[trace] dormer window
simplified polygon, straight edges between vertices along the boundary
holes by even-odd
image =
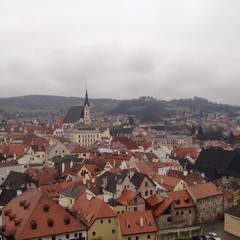
[[[21,206],[25,206],[24,205],[26,202],[26,200],[21,200],[20,202],[19,200],[19,205]]]
[[[4,215],[7,216],[11,213],[11,209],[6,209],[8,210],[4,210]]]
[[[37,229],[37,222],[33,220],[31,223],[31,229],[33,230]]]
[[[67,225],[71,224],[70,223],[70,219],[67,215],[64,219],[64,223]]]
[[[48,218],[47,225],[48,223],[48,227],[53,227],[54,223],[52,219],[50,218],[49,220]]]
[[[49,205],[45,204],[43,207],[44,212],[49,212]]]

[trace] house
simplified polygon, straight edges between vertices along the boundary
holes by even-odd
[[[203,149],[198,157],[194,166],[195,166],[196,170],[204,174],[207,179],[212,181],[217,179],[221,179],[222,177],[226,177],[230,180],[240,183],[240,154],[239,150],[225,150],[221,148],[206,148],[208,149]]]
[[[45,162],[48,163],[48,160],[53,158],[54,156],[61,155],[68,155],[70,154],[70,150],[62,143],[59,141],[53,141],[55,142],[46,149]]]
[[[116,198],[116,202],[125,207],[125,211],[124,212],[140,211],[144,211],[145,209],[145,201],[139,194],[135,192],[130,190],[124,189],[122,192],[121,196],[117,199]]]
[[[240,204],[234,206],[226,211],[224,215],[224,231],[225,231],[235,236],[240,238],[240,227],[239,229],[240,223]]]
[[[134,184],[130,182],[129,176],[126,172],[125,174],[121,172],[120,174],[116,174],[111,172],[105,172],[100,176],[99,176],[97,180],[99,185],[102,189],[104,202],[108,202],[111,199],[118,199],[121,195],[123,190],[126,189],[131,190],[135,190]]]
[[[175,227],[179,227],[190,226],[194,224],[195,224],[196,212],[196,204],[190,195],[187,190],[182,190],[178,191],[167,192],[168,197],[172,200],[173,199],[171,212],[172,218],[172,223]]]
[[[23,173],[25,171],[24,166],[25,165],[20,165],[16,162],[18,161],[12,161],[8,162],[1,162],[0,165],[0,186],[3,183],[11,171],[13,171]]]
[[[115,239],[124,240],[137,240],[144,239],[156,240],[157,228],[151,211],[147,210],[148,211],[129,212],[123,213],[119,213],[118,216],[118,223],[119,221],[118,230],[118,238]]]
[[[23,173],[19,172],[11,171],[7,177],[6,178],[4,182],[2,183],[1,188],[6,189],[14,189],[24,191],[28,188],[36,188],[36,186],[35,184],[30,178],[26,172]]]
[[[84,192],[76,201],[71,208],[71,210],[76,218],[87,226],[88,230],[88,240],[101,239],[108,240],[117,239],[117,213],[112,210],[106,203],[92,195],[87,193],[88,192]]]
[[[223,214],[224,204],[224,196],[222,190],[221,190],[212,182],[208,182],[206,183],[189,186],[186,188],[189,193],[194,201],[196,205],[196,212],[197,210],[196,219],[196,223],[200,223],[208,221],[215,219],[221,215]]]
[[[101,132],[97,129],[93,127],[81,125],[79,125],[74,128],[70,128],[66,129],[64,133],[64,137],[73,143],[76,143],[83,147],[89,147],[93,145],[96,142],[101,140]]]
[[[63,208],[54,201],[49,198],[44,194],[38,190],[34,189],[30,189],[13,199],[2,209],[2,223],[3,227],[1,233],[4,238],[19,239],[41,239],[45,240],[50,239],[80,239],[85,240],[87,235],[86,234],[86,228],[83,224],[79,222],[72,216]]]
[[[159,184],[163,187],[169,191],[177,191],[185,189],[187,185],[181,178],[171,177],[163,175],[159,175],[157,174],[151,179],[155,182]]]
[[[147,175],[143,173],[138,172],[130,170],[129,172],[130,178],[130,182],[134,185],[136,190],[144,199],[156,193],[156,185],[152,179]]]
[[[72,206],[81,195],[86,191],[86,193],[90,195],[95,196],[95,195],[91,190],[87,189],[87,186],[84,186],[81,181],[76,181],[78,182],[72,182],[71,185],[65,188],[61,191],[59,193],[59,204],[64,207],[70,209]]]

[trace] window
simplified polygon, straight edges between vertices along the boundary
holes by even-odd
[[[66,234],[66,238],[69,238],[69,234]]]
[[[111,219],[110,220],[109,218],[108,223],[111,223]]]
[[[147,235],[147,239],[151,239],[151,235]]]
[[[180,213],[176,212],[176,216],[177,215]]]
[[[172,220],[171,216],[170,218],[169,216],[167,219],[167,222],[171,222]],[[149,236],[150,236],[150,235],[149,234]]]
[[[100,220],[101,225],[103,222],[103,220]]]
[[[112,232],[113,235],[115,233],[115,229],[113,229]]]
[[[52,236],[52,240],[55,240],[57,238],[54,236]]]
[[[35,230],[36,228],[37,230],[37,222],[36,221],[32,221],[31,224],[31,229]]]
[[[131,240],[131,237],[128,237],[128,240]]]
[[[189,210],[189,214],[193,213],[191,212],[193,211]]]
[[[45,204],[43,207],[44,212],[49,212],[49,205]]]
[[[50,218],[49,220],[48,218],[47,225],[48,223],[48,227],[53,227],[54,223],[52,219]]]
[[[74,233],[74,237],[77,238],[78,236],[78,234],[76,233]]]
[[[94,237],[96,234],[95,230],[92,234]]]
[[[64,223],[67,225],[71,224],[70,223],[70,219],[67,215],[64,219]]]
[[[181,215],[183,215],[183,211],[181,211]]]
[[[139,238],[140,237],[136,236],[136,240],[139,240]]]
[[[145,191],[145,196],[148,196],[148,191]]]
[[[148,187],[148,182],[145,182],[145,187]]]
[[[153,195],[153,190],[150,190],[150,195]]]

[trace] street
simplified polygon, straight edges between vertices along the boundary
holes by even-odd
[[[222,240],[239,240],[239,237],[237,237],[225,232],[224,229],[224,221],[213,221],[215,222],[211,222],[205,223],[204,228],[204,234],[208,234],[210,232],[214,232],[218,234],[221,239]]]

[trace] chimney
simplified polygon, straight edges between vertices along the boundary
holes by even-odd
[[[140,227],[144,228],[143,227],[143,217],[140,217]]]
[[[188,175],[188,171],[184,170],[183,172],[183,176],[187,176]]]
[[[73,166],[73,161],[71,161],[70,164],[70,168],[74,167]]]
[[[83,178],[83,184],[86,185],[86,178]]]
[[[65,170],[65,164],[66,163],[62,162],[62,174]]]
[[[161,177],[160,182],[161,185],[164,184],[164,178],[162,178]]]

